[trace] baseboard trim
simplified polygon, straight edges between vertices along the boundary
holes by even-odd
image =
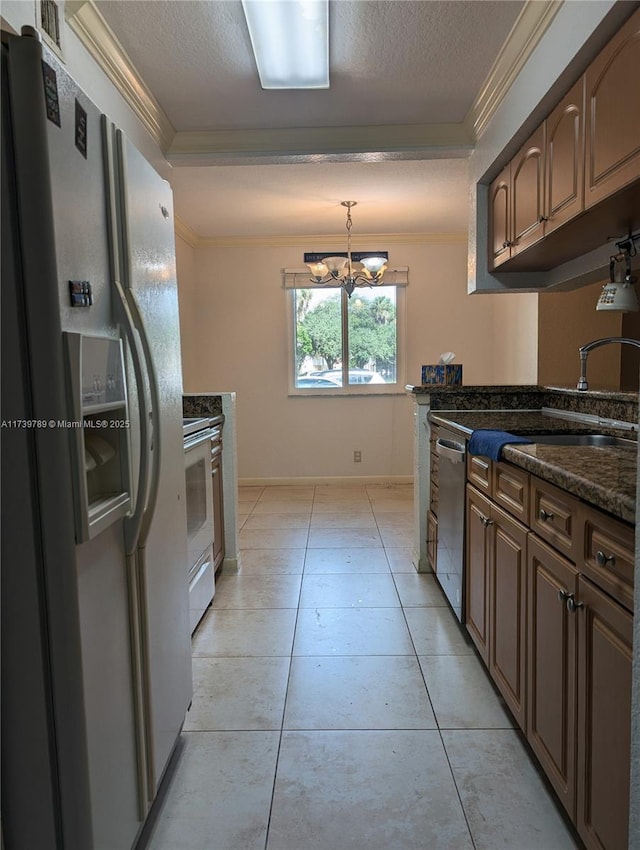
[[[221,575],[236,574],[240,571],[241,563],[241,558],[239,553],[238,556],[234,558],[230,558],[224,557],[221,568]]]
[[[316,477],[250,478],[238,478],[238,486],[284,486],[307,485],[340,485],[344,486],[381,484],[390,486],[397,485],[413,484],[413,475],[397,476],[338,476]]]

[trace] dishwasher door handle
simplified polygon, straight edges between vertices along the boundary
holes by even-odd
[[[454,463],[459,463],[464,462],[466,454],[466,449],[465,444],[439,438],[436,442],[436,453],[438,456],[446,458],[450,460]]]

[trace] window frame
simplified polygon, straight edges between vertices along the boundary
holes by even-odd
[[[380,286],[395,287],[396,293],[396,383],[373,384],[356,383],[333,387],[296,387],[296,289],[324,289],[339,290],[341,294],[341,316],[342,350],[348,352],[348,296],[344,288],[337,286],[320,286],[308,285],[286,288],[288,353],[288,396],[336,397],[347,396],[402,395],[406,393],[405,385],[406,317],[406,287],[393,283],[384,283]],[[343,358],[343,379],[345,369],[348,373],[348,358]],[[357,288],[351,297],[357,297]],[[373,290],[379,287],[368,287]]]

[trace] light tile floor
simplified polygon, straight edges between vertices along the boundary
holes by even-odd
[[[181,751],[148,841],[148,850],[568,850],[579,846],[535,768],[512,721],[432,576],[416,573],[411,561],[412,493],[411,486],[304,486],[240,488],[242,569],[238,575],[220,577],[214,602],[194,637],[194,701],[185,723]]]

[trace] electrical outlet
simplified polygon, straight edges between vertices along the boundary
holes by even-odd
[[[361,451],[357,450],[355,451],[354,452],[354,462],[361,462],[362,460],[362,455]]]

